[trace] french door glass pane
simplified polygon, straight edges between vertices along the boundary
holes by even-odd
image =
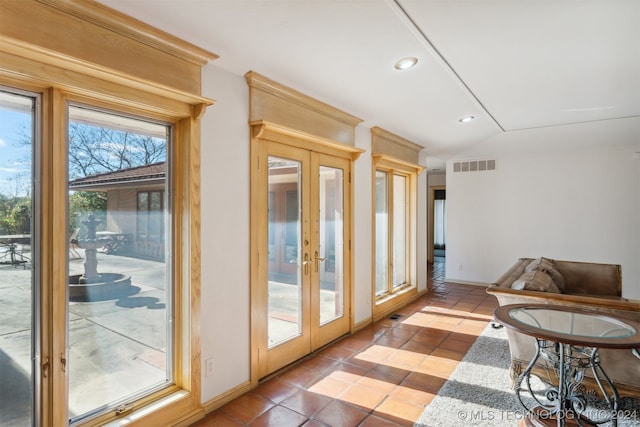
[[[376,295],[380,295],[388,292],[388,284],[389,246],[388,242],[389,232],[388,190],[388,174],[383,171],[376,171],[375,186],[375,202],[376,206],[375,229],[375,249],[376,257],[375,261],[376,269],[376,276],[375,280],[376,286]]]
[[[35,333],[33,329],[33,308],[36,300],[35,271],[32,245],[35,241],[32,214],[34,207],[33,168],[34,162],[34,98],[0,91],[0,304],[0,426],[26,426],[34,424],[34,408],[35,396],[34,377]]]
[[[319,273],[320,289],[320,321],[321,325],[343,316],[344,312],[344,278],[343,247],[343,211],[344,207],[343,194],[343,170],[329,167],[320,166],[320,194],[319,225],[320,249],[315,261]]]
[[[300,335],[302,326],[301,321],[302,307],[301,244],[301,163],[296,161],[270,156],[268,160],[269,169],[268,174],[269,201],[268,224],[269,259],[268,276],[268,347],[271,348]]]
[[[72,422],[101,411],[110,410],[172,383],[172,338],[170,324],[172,287],[168,267],[170,263],[168,220],[168,138],[171,129],[167,126],[77,106],[70,106],[68,131],[69,215],[69,261],[68,343],[69,347],[69,409]]]
[[[395,287],[403,285],[407,283],[407,218],[408,213],[407,198],[407,177],[393,174],[393,286]]]

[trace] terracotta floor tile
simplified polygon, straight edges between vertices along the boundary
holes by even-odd
[[[387,381],[397,384],[400,384],[405,377],[411,372],[405,369],[400,369],[392,366],[384,365],[378,365],[370,371],[371,373],[382,374]]]
[[[420,417],[424,409],[422,406],[415,405],[393,397],[389,397],[379,405],[375,410],[375,414],[384,417],[390,416],[399,420],[403,420],[412,424]]]
[[[359,427],[397,427],[401,425],[385,419],[374,415],[369,415],[365,420]]]
[[[403,345],[410,339],[386,335],[380,337],[376,340],[376,344],[392,348],[399,348]]]
[[[353,405],[360,407],[368,412],[372,411],[380,403],[387,397],[387,393],[371,388],[364,386],[359,383],[351,386],[339,396],[339,400],[350,403]]]
[[[333,378],[332,376],[328,376],[321,379],[309,388],[307,389],[311,392],[322,395],[332,398],[337,398],[338,396],[352,385],[352,383]]]
[[[335,400],[334,401],[313,417],[318,421],[332,427],[351,427],[359,425],[367,416],[367,413],[348,404]]]
[[[340,361],[347,359],[354,355],[355,351],[342,347],[335,346],[331,346],[321,351],[319,354],[323,356],[331,358],[335,360]]]
[[[487,324],[486,320],[467,319],[462,321],[454,330],[454,332],[459,333],[463,333],[471,335],[478,336],[483,332]]]
[[[414,335],[422,329],[412,325],[405,325],[402,323],[396,327],[391,329],[387,332],[386,336],[391,336],[399,338],[403,338],[410,339]]]
[[[472,312],[478,307],[479,303],[480,302],[469,302],[468,299],[464,299],[466,301],[457,303],[453,308],[456,310],[468,312]]]
[[[311,385],[321,378],[322,378],[322,374],[317,371],[309,369],[299,365],[279,375],[277,378],[288,382],[292,384],[302,388],[307,387]]]
[[[223,406],[221,411],[245,423],[249,422],[267,410],[274,406],[274,403],[263,397],[253,392],[249,392],[244,394],[236,399]]]
[[[411,372],[407,377],[399,386],[409,389],[413,389],[430,393],[437,393],[438,391],[446,381],[446,378],[438,376],[430,375],[416,372]]]
[[[316,420],[310,419],[304,425],[303,423],[303,427],[331,427],[329,426],[324,425],[326,424],[321,423]]]
[[[452,334],[449,339],[446,340],[439,345],[438,349],[448,350],[459,353],[465,354],[472,345],[476,338],[477,337],[471,335],[472,339],[464,338],[459,337],[460,334]]]
[[[357,355],[359,354],[355,354],[354,356],[342,362],[341,366],[350,365],[363,369],[365,373],[370,370],[376,367],[378,364],[370,361],[364,360]]]
[[[333,401],[331,397],[326,396],[306,390],[301,390],[281,403],[281,406],[291,409],[310,418]]]
[[[430,335],[426,334],[418,333],[408,342],[422,344],[427,346],[436,347],[441,344],[446,337],[446,335]]]
[[[376,373],[371,372],[359,380],[358,383],[359,384],[386,394],[388,394],[398,386],[395,382],[389,382],[387,377],[381,374],[376,375]]]
[[[362,351],[352,357],[354,359],[371,362],[375,364],[378,364],[384,361],[394,353],[395,349],[377,343]]]
[[[389,364],[392,366],[400,367],[401,366],[410,369],[419,364],[426,358],[425,354],[421,353],[414,352],[404,349],[398,349],[391,354],[384,362]]]
[[[292,368],[278,375],[212,413],[194,425],[198,427],[218,426],[225,427],[269,426],[344,427],[378,427],[412,426],[491,319],[493,311],[498,306],[496,298],[487,294],[484,288],[444,282],[445,271],[442,265],[429,266],[428,293],[406,306],[395,311],[402,316],[398,319],[385,318],[364,328],[352,336],[340,340]]]
[[[279,378],[274,378],[260,385],[255,389],[253,391],[258,394],[269,399],[275,403],[279,403],[297,392],[300,388],[290,383]]]
[[[418,327],[425,327],[435,320],[436,316],[432,314],[420,312],[416,312],[403,321],[403,325],[412,325]]]
[[[240,427],[244,426],[244,424],[234,419],[228,415],[221,411],[214,411],[205,418],[194,424],[193,423],[193,427]]]
[[[317,371],[321,373],[325,373],[332,370],[336,367],[339,362],[335,359],[320,355],[317,355],[305,361],[300,365],[306,368]]]
[[[354,383],[356,382],[370,371],[370,369],[366,369],[352,364],[346,363],[340,363],[336,368],[329,376],[334,379],[350,383]]]
[[[419,353],[425,355],[425,356],[429,354],[438,347],[435,345],[426,344],[412,340],[411,340],[405,344],[400,348],[403,350],[412,351],[410,352]]]
[[[431,354],[431,356],[434,356],[447,359],[458,362],[461,361],[466,353],[466,351],[460,352],[453,351],[444,349],[437,347]]]
[[[440,357],[433,354],[437,352],[437,348],[431,355],[427,356],[423,362],[415,368],[415,372],[417,372],[437,376],[443,378],[448,378],[450,374],[454,371],[458,364],[458,360],[454,360],[444,357]]]
[[[355,351],[360,351],[362,350],[371,344],[371,341],[367,339],[362,339],[355,337],[348,337],[336,343],[337,346]]]
[[[281,406],[276,406],[261,415],[248,425],[251,427],[278,427],[289,426],[294,427],[303,425],[307,421],[307,417],[303,416],[296,412]]]
[[[405,386],[404,383],[400,386],[395,388],[389,395],[389,396],[399,400],[407,402],[417,406],[426,407],[433,399],[437,395],[437,390],[430,392],[420,389],[409,386]]]

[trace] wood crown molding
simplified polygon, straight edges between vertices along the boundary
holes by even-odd
[[[385,154],[372,154],[373,162],[374,166],[379,166],[378,165],[400,170],[402,171],[415,173],[417,175],[421,173],[425,168],[425,167],[419,165],[412,162],[405,161]]]
[[[326,116],[345,124],[355,128],[363,120],[347,113],[286,86],[280,84],[268,78],[253,71],[250,71],[245,74],[245,78],[249,86],[287,101],[298,106]]]
[[[200,66],[204,66],[209,62],[218,58],[219,56],[179,38],[106,6],[93,0],[35,0],[86,21],[108,29],[127,38],[143,43],[158,50],[188,61]]]
[[[317,152],[321,152],[355,160],[365,151],[361,149],[321,137],[296,130],[277,124],[265,121],[258,121],[250,123],[253,130],[252,134],[254,138],[268,140],[302,148],[311,149]]]
[[[214,54],[91,0],[0,0],[0,54],[8,53],[43,63],[39,74],[47,76],[46,66],[51,65],[76,72],[133,87],[142,83],[167,94],[174,91],[177,99],[187,96],[201,96],[201,68],[210,60],[218,57]],[[8,69],[3,59],[0,68]]]
[[[424,147],[376,126],[371,128],[372,153],[377,154],[382,154],[396,158],[402,161],[417,165],[419,161],[419,153]]]
[[[331,106],[271,80],[257,73],[251,71],[244,75],[249,87],[250,101],[249,122],[251,123],[263,120],[269,122],[274,123],[312,135],[350,145],[355,147],[355,128],[362,120]]]

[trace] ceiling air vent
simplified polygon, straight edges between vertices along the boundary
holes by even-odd
[[[496,169],[496,160],[472,160],[470,161],[462,161],[453,163],[453,172],[470,172],[487,171],[491,171]]]

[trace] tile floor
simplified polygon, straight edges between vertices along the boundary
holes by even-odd
[[[486,294],[484,287],[444,283],[444,264],[437,263],[430,267],[429,292],[396,312],[402,316],[398,320],[383,319],[311,356],[213,412],[197,423],[193,427],[230,426],[272,426],[283,427],[303,425],[307,427],[410,426],[416,421],[489,321],[497,304],[495,297]]]

